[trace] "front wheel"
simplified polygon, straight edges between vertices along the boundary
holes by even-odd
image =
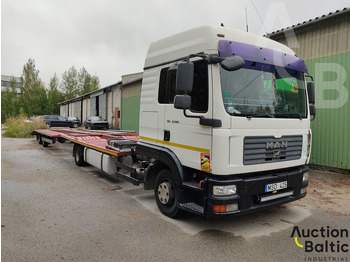
[[[169,170],[165,169],[161,170],[157,176],[155,183],[154,191],[157,205],[160,211],[165,215],[172,218],[180,214],[178,206],[179,193],[177,189],[175,181],[172,177],[172,173]]]

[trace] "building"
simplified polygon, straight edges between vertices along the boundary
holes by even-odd
[[[72,116],[76,116],[83,122],[88,116],[100,116],[106,119],[110,124],[114,128],[134,131],[138,131],[140,98],[142,77],[142,73],[131,74],[122,76],[122,81],[117,83],[100,89],[76,98],[62,102],[60,105],[60,114],[65,117]]]
[[[15,80],[14,81],[14,83],[16,90],[17,95],[19,95],[21,94],[21,90],[22,86],[20,77],[16,77],[4,75],[1,75],[1,91],[5,91],[9,88],[11,91],[11,81]]]
[[[344,9],[324,15],[272,33],[267,35],[272,39],[282,43],[290,47],[306,62],[310,75],[314,76],[316,91],[316,104],[317,112],[316,119],[312,122],[313,142],[312,148],[311,163],[319,165],[344,169],[350,169],[350,69],[350,8],[344,8]]]

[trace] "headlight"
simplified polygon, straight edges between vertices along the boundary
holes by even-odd
[[[218,196],[224,196],[235,195],[237,191],[237,189],[236,185],[223,185],[221,186],[213,186],[213,195]]]
[[[302,183],[303,182],[307,182],[309,177],[309,173],[307,172],[306,171],[303,175]]]

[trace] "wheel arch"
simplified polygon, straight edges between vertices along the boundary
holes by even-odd
[[[149,164],[145,172],[144,183],[144,190],[154,189],[154,184],[157,174],[163,169],[168,169],[172,174],[177,186],[182,187],[184,179],[184,172],[181,163],[175,154],[175,153],[168,149],[157,146],[147,144],[147,145],[139,143],[137,146],[137,152],[141,154],[155,159],[155,161]]]

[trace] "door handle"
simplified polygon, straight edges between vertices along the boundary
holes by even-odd
[[[166,141],[170,141],[170,130],[164,130],[164,139],[162,140]]]

